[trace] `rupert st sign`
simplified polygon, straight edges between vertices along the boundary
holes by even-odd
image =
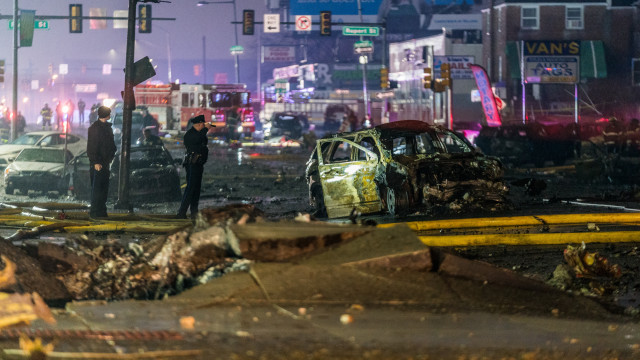
[[[580,47],[580,41],[524,41],[522,45],[525,78],[527,83],[577,83],[579,79]]]

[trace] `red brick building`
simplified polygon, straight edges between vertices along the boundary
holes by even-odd
[[[568,83],[540,83],[528,80],[525,85],[526,113],[527,119],[553,115],[553,111],[574,113],[574,96],[578,93],[579,112],[581,116],[590,114],[608,116],[614,115],[627,119],[640,116],[639,100],[640,70],[634,78],[635,59],[640,57],[639,11],[630,0],[618,1],[522,1],[498,0],[483,11],[483,62],[499,94],[508,105],[505,114],[507,118],[517,121],[522,119],[522,94],[521,67],[523,63],[523,46],[528,42],[534,44],[574,42],[579,45],[579,74],[577,85]]]

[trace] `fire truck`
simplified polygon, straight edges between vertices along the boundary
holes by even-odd
[[[152,116],[156,117],[163,129],[180,130],[187,130],[189,119],[198,115],[204,115],[206,120],[212,122],[216,127],[211,129],[210,133],[227,133],[226,116],[231,109],[236,109],[241,121],[238,125],[237,132],[247,137],[251,137],[255,130],[254,116],[251,101],[250,93],[244,84],[163,84],[159,85],[149,84],[136,85],[134,90],[136,107],[145,106]]]

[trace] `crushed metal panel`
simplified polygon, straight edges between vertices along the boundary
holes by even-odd
[[[320,154],[318,169],[324,195],[325,207],[329,218],[348,216],[354,208],[363,213],[370,213],[380,211],[381,207],[380,199],[375,181],[378,159],[374,153],[344,138],[335,138],[329,141],[333,143],[326,153]],[[357,154],[366,154],[363,160],[357,159]],[[340,162],[330,162],[331,158]]]

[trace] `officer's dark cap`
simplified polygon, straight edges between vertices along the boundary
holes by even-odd
[[[205,122],[205,118],[204,115],[199,115],[193,118],[189,121],[193,124],[203,123]]]
[[[109,107],[105,106],[100,106],[98,109],[98,117],[102,119],[102,118],[106,118],[110,117],[111,111],[111,110]]]

